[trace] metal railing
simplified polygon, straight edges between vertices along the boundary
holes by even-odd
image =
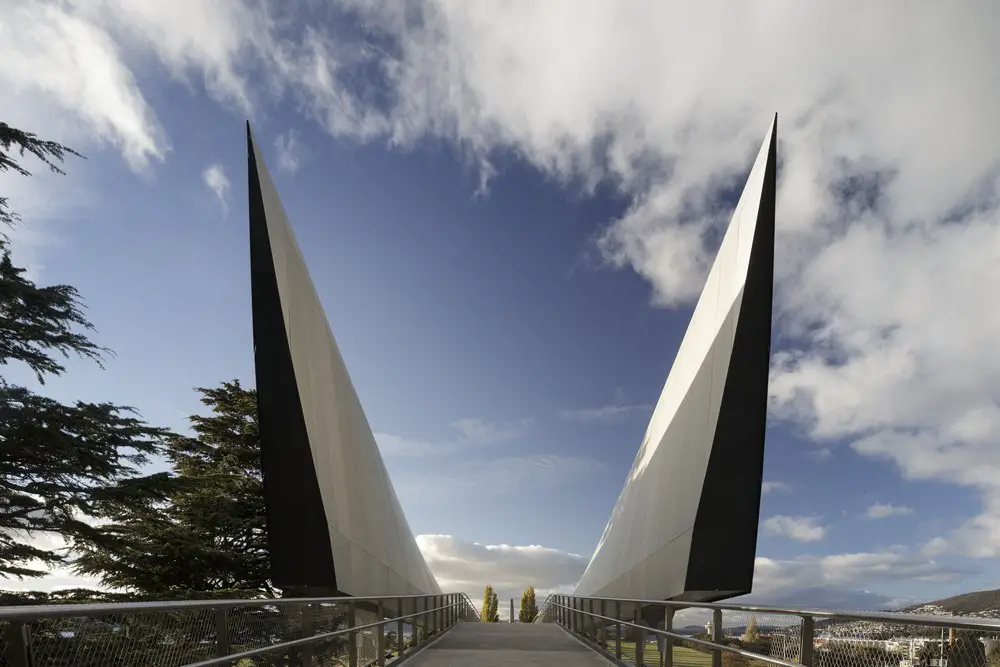
[[[387,598],[307,598],[43,605],[0,608],[0,667],[206,667],[225,664],[237,667],[304,667],[340,665],[347,667],[381,667],[398,659],[460,621],[479,621],[477,612],[465,593],[399,596]]]
[[[652,667],[1000,667],[1000,619],[883,612],[842,611],[733,604],[719,604],[549,595],[535,622],[557,623],[619,663]]]

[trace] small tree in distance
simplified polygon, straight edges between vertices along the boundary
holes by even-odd
[[[522,594],[520,604],[520,608],[518,618],[519,622],[524,623],[532,623],[538,615],[538,610],[536,602],[535,590],[533,586],[529,585]]]
[[[492,586],[487,584],[484,590],[483,602],[480,612],[480,618],[481,622],[499,622],[498,607],[498,597]]]
[[[755,616],[751,616],[747,624],[746,629],[742,637],[743,642],[749,647],[756,645],[760,639],[760,633],[758,629],[756,618]]]

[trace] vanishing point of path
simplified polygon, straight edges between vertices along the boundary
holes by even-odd
[[[561,667],[607,667],[611,663],[577,641],[556,624],[460,623],[441,638],[406,663],[407,667],[508,667],[515,665],[522,667],[538,667],[554,665]]]

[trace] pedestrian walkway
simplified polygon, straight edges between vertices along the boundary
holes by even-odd
[[[407,662],[407,667],[509,667],[515,665],[519,667],[537,667],[555,665],[562,667],[608,667],[611,663],[573,638],[557,624],[460,623],[441,638]]]

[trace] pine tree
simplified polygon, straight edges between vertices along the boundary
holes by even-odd
[[[80,546],[76,568],[82,573],[98,575],[105,585],[125,589],[144,595],[174,598],[213,595],[252,597],[275,597],[277,593],[270,584],[260,453],[256,392],[233,380],[215,388],[199,388],[203,404],[212,410],[210,415],[189,417],[196,437],[171,436],[167,444],[167,456],[174,470],[165,499],[142,504],[131,502],[118,504],[107,514],[111,525],[106,529],[103,540]]]
[[[538,610],[536,602],[535,590],[533,586],[529,585],[522,594],[520,603],[520,607],[518,619],[520,623],[532,623],[538,615]]]
[[[744,633],[742,639],[747,646],[752,646],[760,641],[760,635],[757,624],[756,617],[752,615],[749,619]]]
[[[145,425],[128,406],[78,401],[69,405],[38,395],[24,387],[15,386],[0,377],[0,575],[16,577],[42,576],[47,568],[66,560],[63,552],[26,543],[22,538],[39,533],[55,534],[71,540],[95,533],[87,518],[95,516],[105,504],[126,498],[158,494],[163,475],[139,477],[139,467],[162,447],[166,431]],[[69,285],[40,287],[26,277],[24,269],[13,264],[8,236],[0,233],[0,367],[19,361],[32,370],[40,382],[66,370],[56,357],[73,354],[99,362],[110,352],[92,342],[86,334],[94,328],[84,315],[79,293]],[[0,172],[11,170],[24,176],[31,175],[18,161],[28,152],[57,172],[62,173],[56,163],[73,150],[0,123]],[[0,222],[11,225],[19,219],[8,207],[6,198],[0,198]]]

